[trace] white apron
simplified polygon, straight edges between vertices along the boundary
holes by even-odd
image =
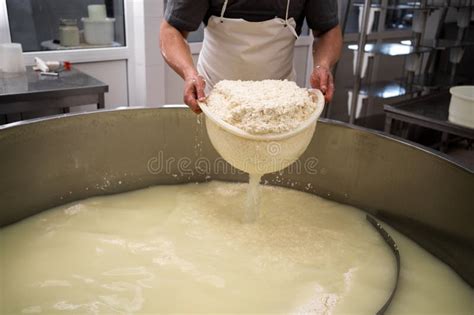
[[[293,18],[288,19],[290,0],[287,0],[286,19],[276,18],[261,22],[249,22],[242,19],[231,19],[223,17],[229,0],[225,0],[220,17],[211,16],[204,31],[204,40],[197,66],[198,71],[207,82],[206,87],[206,93],[218,82],[223,79],[236,80],[288,79],[294,81],[296,77],[293,62],[294,44],[298,36],[295,30],[296,23]]]

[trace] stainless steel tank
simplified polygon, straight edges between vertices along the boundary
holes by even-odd
[[[233,169],[220,158],[209,142],[203,121],[189,111],[175,106],[158,109],[144,108],[124,109],[55,117],[0,126],[0,226],[5,226],[49,208],[73,201],[100,195],[114,194],[160,184],[174,184],[212,180],[245,181],[248,176]],[[474,285],[474,173],[442,156],[412,144],[371,131],[328,120],[322,120],[308,149],[298,162],[281,174],[270,174],[264,178],[268,183],[305,191],[360,208],[393,226],[448,264],[472,286]]]

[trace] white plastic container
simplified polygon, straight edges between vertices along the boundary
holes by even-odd
[[[450,89],[451,96],[451,100],[449,108],[449,121],[456,124],[471,128],[474,128],[474,86],[457,86]]]
[[[89,5],[88,8],[88,17],[92,20],[103,20],[107,18],[106,13],[106,6],[104,5]]]
[[[59,37],[60,43],[62,46],[69,47],[79,46],[80,42],[80,36],[79,29],[77,25],[77,20],[75,19],[61,19],[60,23],[59,32]]]
[[[102,20],[95,20],[88,18],[81,18],[84,25],[84,37],[87,44],[94,45],[108,45],[113,43],[114,39],[114,28],[115,18],[106,18]]]
[[[265,174],[275,172],[285,168],[297,160],[306,149],[310,142],[313,136],[318,118],[321,114],[324,107],[324,95],[318,90],[311,90],[317,103],[317,108],[310,118],[304,122],[295,130],[281,134],[273,135],[256,135],[250,134],[236,127],[229,124],[218,117],[209,110],[205,102],[200,103],[200,107],[205,115],[207,132],[212,144],[218,153],[229,163],[236,168],[245,172],[252,174]]]
[[[10,73],[22,73],[26,71],[25,65],[22,48],[22,45],[18,43],[6,43],[1,45],[1,56],[0,63],[1,63],[0,67],[3,72]]]

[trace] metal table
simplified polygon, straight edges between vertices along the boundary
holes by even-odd
[[[384,105],[384,110],[386,115],[385,126],[385,132],[391,134],[393,121],[396,120],[421,126],[432,129],[437,130],[442,132],[441,152],[445,150],[444,145],[447,142],[448,134],[455,135],[472,140],[474,140],[474,129],[454,124],[448,121],[449,113],[449,109],[450,95],[449,91],[445,90],[440,92],[430,94],[416,98],[390,105]]]
[[[41,76],[30,67],[27,67],[26,73],[17,74],[3,73],[0,72],[0,115],[6,115],[9,122],[21,119],[21,113],[54,108],[59,108],[68,113],[70,107],[91,104],[97,104],[98,109],[104,108],[104,93],[108,92],[108,85],[74,68],[70,71],[66,71],[60,72],[58,77]]]

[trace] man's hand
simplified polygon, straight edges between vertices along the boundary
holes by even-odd
[[[310,83],[313,88],[320,89],[325,96],[326,103],[332,100],[335,91],[334,88],[334,81],[333,76],[330,70],[336,63],[340,57],[342,46],[342,34],[341,27],[338,25],[321,34],[313,29],[313,33],[316,39],[313,45],[313,64],[315,65],[310,79]]]
[[[333,76],[329,68],[322,66],[318,65],[314,67],[314,68],[310,78],[310,83],[313,88],[321,90],[325,97],[325,102],[331,102],[334,94],[335,89],[334,87]]]
[[[201,110],[198,104],[198,101],[205,101],[205,93],[204,91],[206,83],[204,79],[201,75],[197,74],[193,74],[185,77],[184,90],[184,103],[190,107],[193,112],[197,114],[201,113]]]

